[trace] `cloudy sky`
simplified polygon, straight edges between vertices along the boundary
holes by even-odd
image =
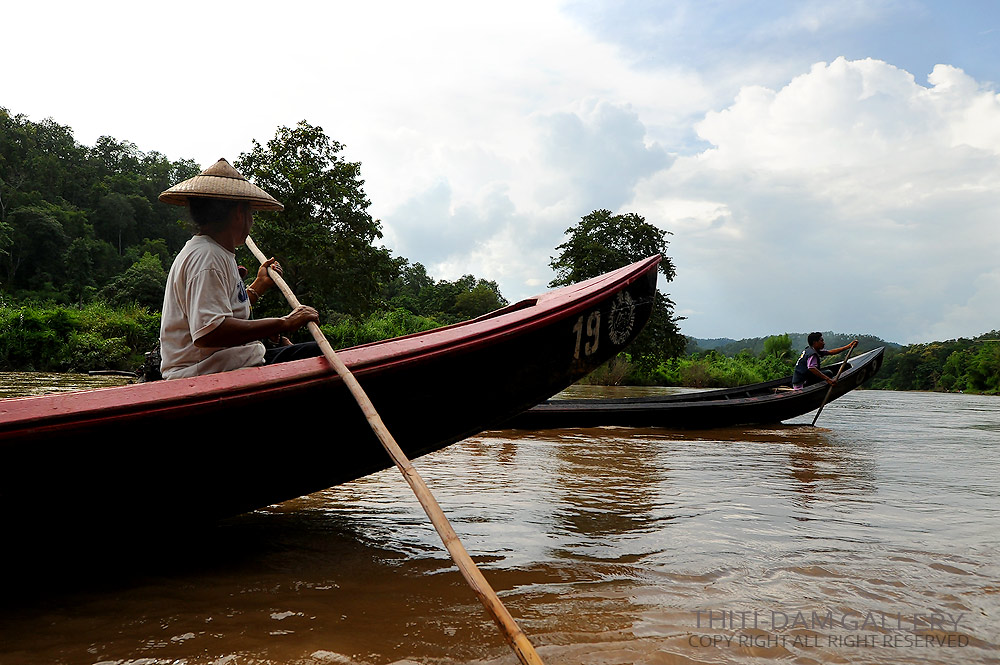
[[[594,209],[639,213],[670,235],[677,279],[662,286],[674,300],[688,336],[738,338],[817,329],[872,334],[903,343],[970,336],[1000,328],[1000,8],[995,1],[864,0],[790,1],[697,0],[618,2],[411,2],[53,2],[39,1],[5,6],[0,105],[37,121],[49,117],[72,128],[78,141],[91,146],[101,134],[207,166],[223,155],[229,160],[304,118],[344,144],[346,158],[360,162],[373,214],[383,222],[386,246],[444,279],[470,273],[497,281],[509,301],[545,291],[552,274],[548,264],[566,229]]]

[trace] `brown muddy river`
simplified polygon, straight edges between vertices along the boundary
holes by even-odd
[[[691,432],[619,428],[484,433],[415,462],[466,546],[547,664],[792,663],[997,663],[1000,644],[1000,398],[979,396],[857,391],[827,406],[814,429],[810,415],[784,426]],[[236,519],[202,532],[109,545],[63,542],[40,555],[10,533],[3,536],[5,591],[0,602],[0,664],[201,665],[453,664],[516,663],[516,659],[454,566],[398,470],[392,470]]]

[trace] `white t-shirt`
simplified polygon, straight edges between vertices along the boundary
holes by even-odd
[[[258,341],[235,347],[201,348],[193,343],[219,326],[226,317],[248,320],[250,316],[250,303],[245,287],[239,275],[235,255],[207,235],[195,235],[187,242],[173,262],[168,275],[163,304],[160,330],[161,374],[167,379],[191,377],[263,364],[265,347]]]

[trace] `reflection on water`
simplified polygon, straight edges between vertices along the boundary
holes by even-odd
[[[660,490],[666,485],[668,470],[659,466],[657,456],[648,454],[643,448],[622,440],[618,432],[580,430],[576,432],[548,433],[557,437],[551,450],[558,464],[553,470],[552,479],[557,493],[552,502],[556,527],[569,535],[568,550],[561,554],[568,558],[620,558],[634,553],[613,544],[617,536],[628,533],[631,537],[657,532],[664,510],[669,510],[672,503],[670,496],[662,496]],[[607,446],[592,446],[593,439],[600,438],[619,452],[615,465],[606,464]]]
[[[818,427],[810,427],[811,415],[775,427],[673,432],[659,429],[604,428],[482,434],[415,462],[465,544],[547,663],[755,663],[778,658],[797,663],[994,663],[1000,640],[998,478],[1000,474],[1000,399],[971,396],[864,391],[853,393],[825,407]],[[394,469],[236,519],[199,533],[165,534],[161,540],[82,546],[68,542],[46,550],[47,558],[18,556],[29,544],[6,544],[6,570],[23,593],[8,594],[0,609],[0,663],[296,664],[355,663],[515,663],[515,659],[453,565],[412,494]]]
[[[6,372],[0,372],[0,398],[19,397],[106,387],[126,385],[135,382],[135,378],[118,375],[96,375],[65,373]]]

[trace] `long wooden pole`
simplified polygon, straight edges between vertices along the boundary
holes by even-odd
[[[819,416],[832,393],[833,385],[830,386],[811,424],[815,426]],[[848,363],[848,360],[852,352],[855,347],[853,346],[848,350],[847,354],[834,378],[834,383],[838,380],[840,375]]]
[[[362,410],[370,426],[415,494],[463,576],[500,628],[506,640],[524,665],[542,665],[541,659],[469,555],[430,490],[385,426],[374,406],[354,376],[337,355],[317,324],[310,321],[308,327],[324,356],[346,385]],[[300,306],[298,299],[277,272],[269,268],[269,275],[293,309]],[[251,238],[247,236],[246,245],[262,264],[267,260]]]

